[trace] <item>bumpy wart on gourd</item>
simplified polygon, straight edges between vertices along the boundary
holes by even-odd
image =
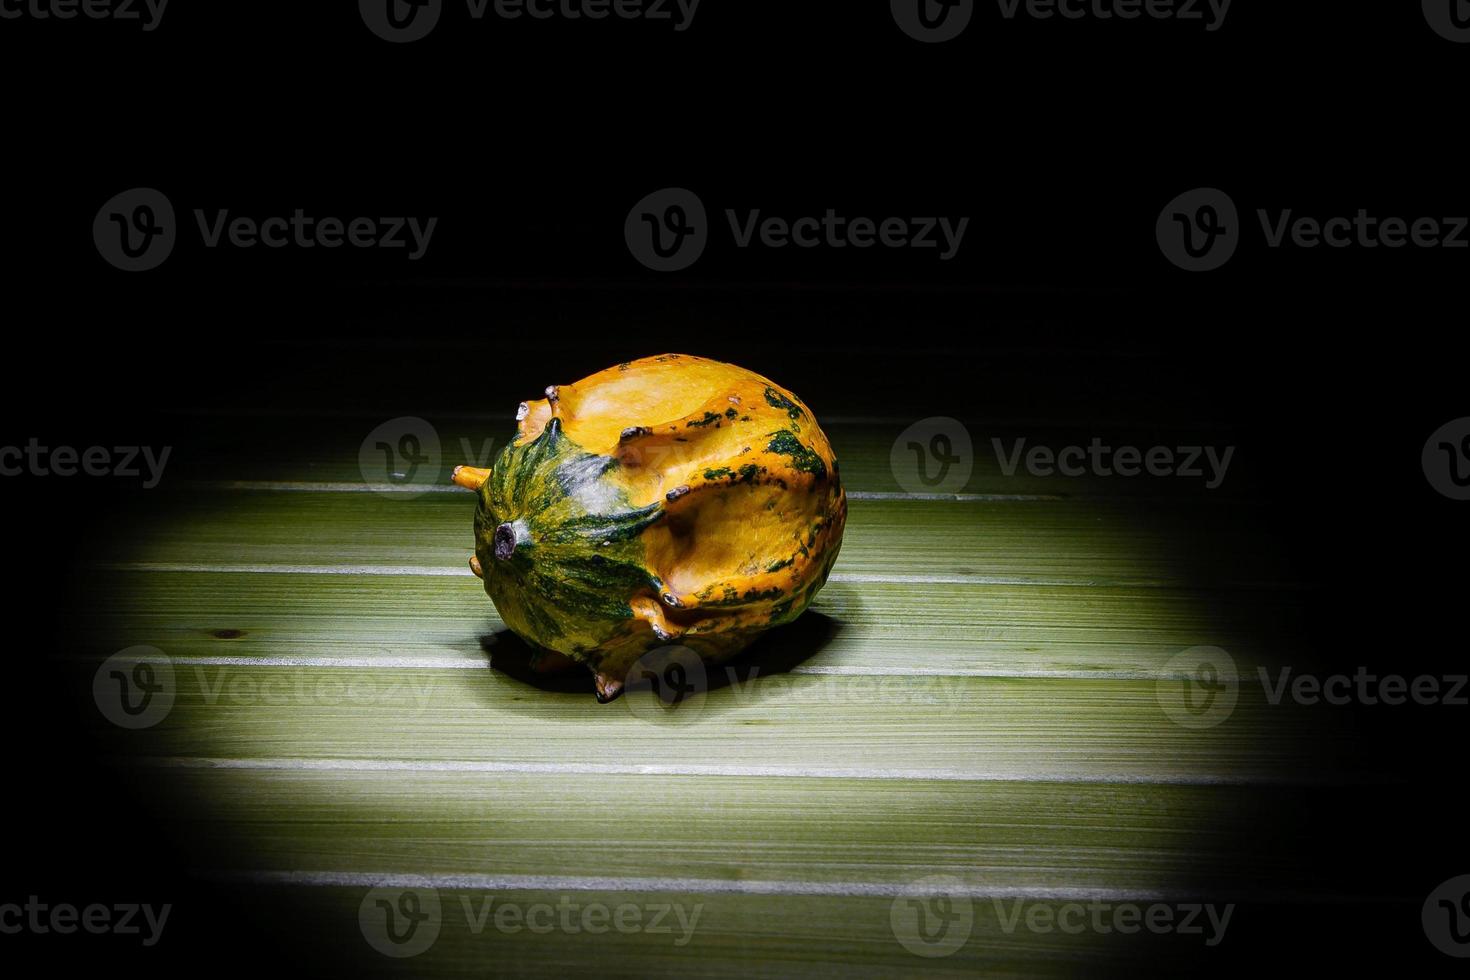
[[[547,387],[546,398],[519,405],[516,436],[488,470],[460,465],[453,482],[476,492],[475,555],[469,560],[506,625],[536,649],[535,669],[548,670],[584,662],[594,673],[598,698],[605,702],[620,694],[629,671],[643,654],[662,645],[682,644],[711,664],[732,656],[765,630],[797,618],[824,584],[840,549],[847,505],[831,446],[807,407],[796,396],[765,378],[733,365],[689,355],[667,354],[617,365],[571,385]]]

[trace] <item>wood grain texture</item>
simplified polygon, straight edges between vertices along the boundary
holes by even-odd
[[[351,937],[340,960],[361,976],[567,976],[590,970],[600,976],[702,976],[723,977],[835,975],[873,978],[922,974],[949,977],[1064,977],[1143,969],[1160,974],[1182,971],[1200,955],[1205,937],[1173,935],[1040,931],[1027,926],[1025,916],[1039,906],[1055,915],[1064,902],[994,897],[963,899],[960,908],[969,912],[968,926],[953,926],[958,948],[941,958],[920,958],[894,939],[895,898],[887,896],[712,895],[686,891],[601,891],[433,889],[439,908],[437,935],[429,949],[410,960],[393,960],[374,952],[361,937],[360,912],[374,897],[366,887],[260,887],[253,889],[254,903],[271,911],[277,921],[290,921],[293,937]],[[641,927],[591,934],[581,924],[585,908],[596,905],[614,914],[620,907],[632,906],[625,921]],[[551,929],[495,925],[496,910],[508,904],[525,916],[537,905],[545,910],[532,918]],[[680,928],[676,906],[695,925],[691,935]],[[557,925],[564,906],[575,931]]]
[[[198,871],[234,880],[357,973],[560,975],[587,969],[611,975],[975,974],[1040,976],[1189,966],[1199,938],[1039,932],[1007,922],[1017,895],[1219,898],[1309,895],[1354,884],[1323,876],[1325,848],[1354,846],[1346,811],[1361,783],[1391,779],[1390,766],[1340,712],[1268,702],[1257,671],[1312,662],[1300,612],[1310,593],[1277,549],[1246,481],[1215,494],[1187,481],[1005,476],[978,426],[975,470],[963,492],[1038,499],[864,499],[903,491],[888,457],[902,423],[838,422],[829,426],[853,500],[843,555],[811,614],[764,641],[674,713],[639,692],[599,706],[583,673],[537,680],[468,569],[473,501],[466,493],[363,493],[357,449],[376,419],[228,422],[180,458],[174,479],[105,531],[75,583],[68,678],[85,697],[101,657],[143,643],[171,658],[173,706],[154,726],[128,732],[95,720],[99,746],[151,802]],[[684,946],[667,934],[503,931],[475,921],[483,902],[554,903],[697,903],[701,924]],[[406,964],[380,956],[364,940],[358,913],[373,882],[412,880],[432,887],[445,909],[439,940]],[[930,960],[905,949],[894,922],[903,889],[936,875],[969,889],[973,924],[954,954]],[[1228,650],[1239,700],[1213,728],[1184,728],[1171,717],[1180,651],[1206,644]],[[463,447],[509,432],[509,422],[435,417],[446,469]],[[1135,445],[1202,442],[1201,437],[1141,428],[1111,434]],[[1014,427],[1004,431],[1045,442],[1078,441],[1083,429]],[[504,877],[548,883],[495,886]]]
[[[639,878],[646,875],[725,882],[902,886],[930,875],[955,875],[966,887],[1061,893],[1083,889],[1241,896],[1269,875],[1281,893],[1312,893],[1325,885],[1319,859],[1338,842],[1329,831],[1282,819],[1277,806],[1304,812],[1348,805],[1357,790],[1330,788],[1078,784],[896,780],[879,785],[863,780],[751,777],[622,776],[606,778],[562,774],[205,769],[132,770],[138,780],[180,807],[187,841],[200,860],[219,870],[263,872],[298,868],[330,873]]]
[[[755,662],[870,673],[1119,674],[1154,677],[1180,652],[1198,645],[1222,646],[1247,677],[1260,666],[1304,662],[1310,652],[1294,618],[1300,602],[1291,595],[1142,588],[849,582],[829,582],[812,609],[824,622],[774,632],[754,651]],[[97,579],[79,598],[73,616],[80,654],[103,656],[135,644],[154,645],[176,658],[350,658],[366,663],[487,664],[486,640],[505,630],[478,580],[466,570],[462,576],[124,572]]]
[[[945,425],[956,472],[969,471],[969,478],[943,492],[1002,495],[1225,497],[1257,493],[1261,487],[1250,454],[1239,452],[1230,433],[1219,429],[1180,429],[1157,426],[1106,429],[1042,423],[1027,425],[951,419]],[[386,483],[395,471],[370,435],[391,417],[363,416],[325,420],[236,419],[228,428],[197,433],[176,450],[171,479],[334,483],[338,484]],[[817,408],[817,417],[839,458],[844,485],[851,493],[928,493],[921,476],[936,478],[941,470],[925,441],[939,429],[910,430],[924,418],[881,420],[825,415]],[[515,432],[513,402],[501,417],[434,416],[400,429],[417,435],[426,461],[413,473],[413,483],[448,485],[454,465],[489,466]],[[1117,448],[1168,449],[1172,476],[1119,475],[1114,465]],[[1068,457],[1069,472],[1059,472],[1053,464],[1028,467],[1025,454],[1040,450],[1089,449],[1098,442],[1100,467]],[[258,453],[261,445],[272,447],[269,455]],[[437,444],[436,459],[428,459]]]
[[[583,675],[534,687],[523,678],[495,670],[384,669],[181,664],[174,669],[176,695],[169,714],[151,728],[127,734],[125,752],[153,756],[265,759],[285,756],[321,760],[406,760],[424,764],[709,767],[722,771],[1020,780],[1233,781],[1314,781],[1334,752],[1350,753],[1355,772],[1373,776],[1380,761],[1326,712],[1268,703],[1259,690],[1244,687],[1234,711],[1213,727],[1192,730],[1175,723],[1163,706],[1180,682],[925,676],[838,676],[779,674],[742,678],[711,669],[708,690],[675,709],[662,708],[649,692],[632,692],[610,705],[597,704]],[[78,665],[78,684],[91,677],[86,665]]]
[[[851,502],[847,530],[834,576],[902,580],[1013,581],[1026,583],[1258,588],[1294,583],[1292,571],[1263,536],[1256,510],[1248,504],[1067,501],[972,503],[906,500],[861,500]],[[244,566],[352,566],[386,571],[404,566],[445,571],[465,567],[472,545],[473,498],[467,493],[415,496],[368,493],[212,492],[160,498],[96,556],[101,560],[189,565],[204,570]]]

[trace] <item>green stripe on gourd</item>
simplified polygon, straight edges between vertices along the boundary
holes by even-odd
[[[620,629],[632,615],[627,598],[639,589],[658,587],[648,569],[640,533],[664,515],[659,501],[641,508],[630,505],[624,492],[604,477],[618,463],[614,458],[587,453],[563,433],[559,419],[552,419],[537,438],[520,446],[508,445],[501,453],[480,493],[475,518],[477,553],[490,592],[508,625],[536,638],[544,645],[568,654],[602,643]]]

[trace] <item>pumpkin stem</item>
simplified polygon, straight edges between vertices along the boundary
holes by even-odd
[[[509,560],[515,552],[518,543],[515,528],[509,523],[502,523],[496,529],[493,536],[493,551],[495,558],[501,561]]]
[[[452,475],[452,482],[459,486],[472,490],[478,490],[483,483],[489,478],[491,470],[461,465],[455,468]]]

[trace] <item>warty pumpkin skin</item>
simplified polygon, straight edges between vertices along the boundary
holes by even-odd
[[[594,672],[599,700],[613,699],[639,656],[661,645],[680,644],[712,664],[732,656],[765,630],[797,618],[824,584],[840,549],[847,504],[830,444],[809,410],[796,396],[765,378],[737,366],[689,355],[667,354],[620,364],[575,383],[546,388],[546,398],[520,404],[515,439],[503,449],[490,470],[460,466],[453,481],[477,492],[472,565],[507,626],[538,650],[538,670],[580,661]]]

